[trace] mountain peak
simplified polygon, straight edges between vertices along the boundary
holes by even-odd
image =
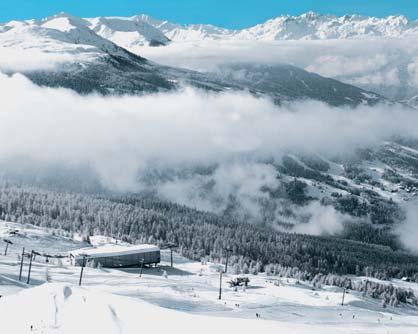
[[[59,13],[41,20],[40,25],[45,28],[55,29],[63,32],[67,32],[74,29],[86,29],[88,26],[88,22],[82,18],[76,17],[64,12]]]
[[[318,13],[313,11],[310,11],[300,15],[299,17],[305,19],[309,20],[313,20],[323,16],[324,15],[322,15]]]
[[[145,21],[145,17],[134,16],[130,18],[118,17],[102,17],[87,19],[89,23],[89,28],[91,29],[100,36],[111,41],[116,44],[126,49],[130,49],[147,44],[153,46],[164,45],[170,42],[170,39],[165,36],[161,31],[152,25]]]

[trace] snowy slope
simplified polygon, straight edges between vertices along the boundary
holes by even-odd
[[[380,302],[353,291],[345,295],[345,305],[341,306],[342,289],[328,286],[315,290],[307,283],[285,278],[249,275],[251,285],[246,289],[232,289],[226,283],[236,276],[230,273],[224,275],[222,300],[218,300],[219,275],[216,264],[193,262],[176,255],[174,256],[175,269],[168,267],[169,252],[163,251],[161,268],[145,269],[139,278],[139,268],[119,270],[85,268],[82,287],[78,287],[80,267],[73,267],[66,262],[60,263],[51,262],[47,264],[42,257],[37,257],[32,268],[31,285],[26,285],[27,259],[24,266],[22,283],[17,280],[18,266],[17,255],[22,248],[40,250],[40,245],[44,245],[44,251],[48,251],[48,244],[54,237],[54,247],[63,251],[77,246],[77,242],[70,243],[70,239],[49,235],[52,231],[11,223],[0,222],[1,236],[6,237],[8,231],[18,229],[25,238],[20,237],[21,244],[12,246],[8,256],[0,255],[0,312],[0,324],[8,333],[29,333],[31,325],[34,332],[59,333],[137,333],[138,328],[151,330],[156,333],[209,333],[231,329],[240,333],[253,333],[257,331],[264,333],[290,332],[295,333],[416,333],[418,312],[411,306],[381,308]],[[417,284],[398,281],[393,281],[393,285],[418,290]],[[256,318],[255,313],[261,314],[261,319]],[[18,238],[9,236],[14,242]]]
[[[99,57],[103,52],[96,46],[89,43],[74,43],[74,39],[71,38],[71,31],[69,34],[55,29],[51,29],[31,23],[11,21],[3,26],[3,31],[0,35],[0,52],[1,56],[0,69],[4,71],[13,70],[27,70],[43,68],[54,68],[66,63],[83,62],[89,62]]]
[[[39,287],[21,292],[16,295],[7,297],[0,303],[0,314],[10,314],[2,320],[2,327],[12,333],[29,333],[32,326],[33,331],[52,333],[138,333],[138,329],[147,330],[156,333],[205,333],[222,332],[226,329],[241,333],[254,333],[258,331],[265,334],[282,332],[293,333],[327,334],[350,333],[393,333],[412,334],[416,329],[412,322],[414,317],[406,318],[406,324],[392,321],[389,314],[375,315],[376,324],[360,321],[356,323],[344,326],[336,324],[326,325],[295,323],[283,321],[273,321],[253,319],[241,319],[229,317],[213,317],[206,315],[194,315],[154,306],[140,300],[128,297],[123,297],[101,291],[94,288],[80,288],[76,286],[64,284],[46,284]],[[348,317],[348,313],[343,316]]]
[[[111,53],[115,55],[127,57],[128,52],[124,49],[118,46],[110,40],[108,38],[99,36],[94,29],[93,30],[89,21],[81,18],[75,17],[65,13],[61,13],[37,22],[35,20],[34,25],[49,29],[51,32],[59,31],[64,35],[69,42],[76,45],[80,44],[85,45],[90,45],[106,53]],[[57,39],[57,37],[51,36],[53,37]]]
[[[83,19],[77,18],[63,13],[45,19],[40,21],[12,21],[3,25],[0,35],[0,51],[1,57],[0,66],[0,70],[7,71],[13,71],[38,69],[57,69],[61,66],[68,64],[82,63],[87,64],[110,54],[127,59],[133,57],[129,52],[106,39],[101,37],[89,28],[89,22]]]
[[[40,85],[70,88],[80,93],[90,93],[94,91],[102,93],[136,93],[166,91],[175,87],[168,77],[159,73],[160,66],[151,63],[139,56],[132,53],[109,40],[98,35],[90,28],[91,22],[62,13],[39,21],[9,22],[3,26],[3,31],[0,35],[0,71],[8,73],[21,72]]]

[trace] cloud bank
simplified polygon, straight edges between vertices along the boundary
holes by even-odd
[[[397,233],[399,236],[400,240],[405,247],[410,250],[416,254],[418,254],[418,200],[410,203],[404,207],[406,212],[406,219],[399,227],[398,225]]]
[[[266,98],[256,98],[247,93],[235,92],[216,94],[187,88],[179,92],[149,95],[141,97],[131,96],[122,97],[80,96],[68,90],[37,87],[21,75],[8,76],[0,75],[0,87],[2,94],[2,134],[8,136],[11,145],[3,145],[0,154],[16,152],[31,153],[44,143],[48,143],[48,148],[36,153],[42,156],[87,157],[95,151],[110,151],[116,148],[137,151],[138,156],[146,160],[153,156],[171,161],[182,161],[217,160],[233,153],[260,152],[264,155],[282,149],[339,151],[361,145],[369,145],[395,134],[418,135],[418,129],[410,122],[418,119],[417,113],[407,109],[383,105],[375,107],[361,106],[355,109],[345,108],[333,108],[319,102],[305,102],[279,107]],[[186,148],[186,150],[174,150],[174,148]]]
[[[0,90],[2,94],[2,107],[0,111],[0,158],[23,154],[44,161],[55,160],[76,163],[89,161],[109,184],[123,187],[132,183],[137,170],[149,166],[174,166],[223,163],[239,157],[254,160],[280,158],[282,153],[288,151],[313,152],[336,154],[360,147],[377,144],[391,136],[400,134],[418,138],[418,114],[411,110],[386,106],[369,107],[362,106],[355,109],[333,108],[318,102],[303,102],[281,107],[276,106],[269,99],[257,98],[245,93],[233,92],[219,94],[209,93],[187,88],[179,92],[149,95],[141,97],[124,97],[80,96],[68,90],[37,87],[21,75],[8,76],[0,75]],[[124,174],[124,178],[116,174]]]
[[[178,66],[201,71],[215,71],[220,64],[235,64],[241,62],[259,63],[268,65],[281,64],[290,64],[327,77],[335,78],[344,82],[377,92],[390,98],[400,99],[418,95],[417,80],[418,56],[418,47],[414,40],[406,38],[401,39],[397,38],[373,39],[343,40],[305,40],[283,41],[219,41],[177,42],[163,48],[138,47],[134,51],[143,56],[157,62],[173,66]]]
[[[319,202],[315,201],[304,207],[299,210],[298,214],[305,217],[305,223],[295,225],[292,231],[312,235],[333,235],[342,233],[344,228],[344,223],[353,220],[351,216],[340,213],[331,206],[322,206]]]
[[[0,162],[21,156],[44,163],[60,162],[70,166],[87,165],[94,169],[108,188],[121,191],[139,191],[151,186],[145,181],[151,170],[163,173],[167,170],[175,170],[169,177],[162,177],[153,186],[162,198],[201,209],[217,212],[228,210],[228,199],[234,199],[244,216],[260,217],[267,194],[265,190],[278,188],[277,170],[268,161],[279,161],[285,152],[305,152],[332,155],[351,151],[360,147],[376,145],[397,134],[418,138],[418,113],[398,107],[383,105],[373,107],[363,106],[356,108],[334,108],[319,102],[294,103],[286,106],[278,106],[266,98],[258,98],[243,92],[210,93],[189,88],[176,92],[143,96],[103,97],[98,95],[80,96],[68,90],[37,87],[21,75],[8,76],[0,74],[0,90],[2,94],[2,107],[0,111]],[[341,231],[341,217],[332,208],[307,207],[312,219],[303,229],[311,234],[335,234]],[[206,167],[210,172],[192,172],[195,166]]]

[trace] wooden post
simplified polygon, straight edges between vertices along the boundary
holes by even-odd
[[[228,267],[229,256],[232,251],[232,249],[228,248],[224,249],[226,250],[226,258],[225,269],[224,273],[227,273]]]
[[[32,264],[33,257],[34,255],[34,251],[32,250],[30,254],[30,261],[28,275],[27,280],[27,284],[30,284],[30,279]]]
[[[173,248],[179,247],[178,246],[178,245],[173,243],[169,243],[165,245],[166,250],[168,247],[170,250],[170,265],[172,269],[173,267]]]
[[[25,248],[23,247],[21,258],[20,268],[19,275],[19,281],[21,281],[22,274],[23,264],[25,252]]]
[[[229,250],[227,250],[226,260],[225,269],[225,273],[227,273],[228,265],[229,254]]]
[[[84,268],[86,264],[86,255],[83,255],[83,259],[81,271],[80,270],[79,286],[81,286],[82,282],[82,280]]]
[[[346,290],[346,288],[344,288],[343,292],[342,301],[341,305],[343,306],[344,305],[344,301]]]
[[[220,270],[220,275],[219,290],[219,300],[221,300],[222,296],[222,276],[223,272],[224,271]]]

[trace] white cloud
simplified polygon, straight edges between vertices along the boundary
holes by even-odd
[[[414,253],[418,254],[418,202],[415,201],[405,206],[406,212],[406,219],[402,224],[398,226],[397,230],[400,240],[405,247]]]
[[[292,231],[305,234],[314,235],[336,235],[341,233],[344,228],[344,223],[354,219],[348,215],[345,215],[337,211],[331,206],[324,206],[315,201],[297,211],[299,215],[306,217],[307,222],[295,225]]]
[[[237,161],[226,161],[216,168],[212,174],[204,175],[195,174],[185,178],[178,177],[167,182],[163,182],[156,187],[160,196],[166,199],[182,204],[202,210],[219,213],[225,212],[232,196],[239,203],[240,207],[235,212],[244,216],[248,216],[254,218],[260,218],[262,214],[259,200],[268,199],[268,194],[262,191],[264,186],[275,190],[279,185],[279,181],[277,178],[277,171],[273,166],[252,161],[239,160]]]
[[[408,65],[408,73],[410,77],[411,84],[417,86],[418,86],[418,57],[417,57],[409,64]]]
[[[314,152],[327,155],[351,151],[356,148],[377,144],[394,135],[400,134],[418,138],[418,113],[397,107],[381,105],[374,107],[362,106],[355,108],[334,108],[319,102],[307,102],[278,106],[268,99],[255,97],[243,92],[210,93],[189,88],[176,92],[143,96],[105,97],[95,95],[81,96],[69,90],[38,87],[21,75],[7,76],[0,74],[0,90],[2,94],[2,107],[0,111],[0,161],[18,157],[28,157],[43,164],[61,162],[72,165],[87,165],[93,168],[106,186],[112,189],[137,191],[149,186],[142,181],[150,170],[162,171],[166,170],[183,171],[196,166],[211,166],[211,174],[193,173],[172,176],[165,180],[160,180],[153,186],[160,196],[179,203],[214,212],[222,212],[232,197],[240,209],[235,211],[244,218],[257,219],[262,215],[263,202],[268,198],[264,188],[275,189],[279,186],[276,169],[263,161],[272,160],[279,161],[285,152]],[[308,206],[305,213],[312,215],[309,223],[299,229],[311,234],[334,234],[340,231],[342,217],[331,208]]]
[[[190,42],[177,42],[163,48],[138,47],[137,52],[141,55],[160,63],[204,71],[215,70],[219,64],[224,64],[242,62],[252,62],[270,65],[286,63],[317,73],[326,77],[332,77],[345,82],[359,85],[367,89],[372,89],[379,93],[386,94],[390,97],[397,97],[401,94],[417,95],[418,89],[415,80],[415,66],[418,53],[418,45],[415,40],[407,39],[386,38],[384,39],[328,40],[261,41],[212,41]],[[407,74],[409,65],[410,67],[411,78]],[[398,90],[392,90],[393,86],[398,87]]]
[[[82,61],[88,61],[88,58],[84,56],[79,56],[63,52],[61,53],[43,52],[43,51],[30,48],[26,49],[17,49],[9,47],[4,47],[0,46],[0,71],[9,71],[13,72],[39,70],[54,70],[67,63],[72,63]]]
[[[359,75],[362,76],[366,73],[375,72],[382,69],[382,67],[388,64],[388,60],[385,54],[377,53],[379,54],[366,55],[356,55],[346,56],[343,54],[335,54],[320,56],[314,59],[312,63],[306,67],[307,70],[312,72],[319,73],[324,76],[328,77],[349,76]]]
[[[152,166],[171,166],[220,163],[239,157],[250,158],[254,161],[266,158],[277,158],[285,151],[311,151],[330,154],[351,150],[357,147],[376,144],[392,135],[401,134],[418,137],[418,115],[412,111],[385,106],[370,107],[362,106],[355,109],[337,109],[318,102],[307,102],[278,107],[267,99],[254,97],[248,94],[231,92],[219,94],[204,92],[188,88],[178,92],[137,97],[108,97],[94,96],[82,97],[68,90],[37,87],[20,75],[9,77],[1,75],[2,107],[0,111],[0,158],[16,155],[27,155],[42,161],[58,160],[76,163],[87,162],[96,168],[108,184],[123,188],[133,184],[137,170]]]

